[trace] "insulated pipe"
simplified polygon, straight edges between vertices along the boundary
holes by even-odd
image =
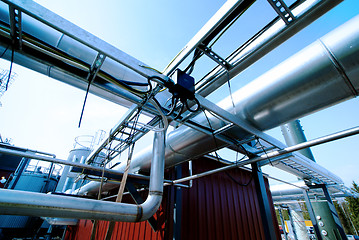
[[[153,150],[153,156],[150,179],[149,194],[145,202],[140,205],[121,203],[110,202],[88,199],[81,199],[77,198],[30,192],[4,189],[0,189],[0,211],[2,214],[15,215],[21,215],[64,218],[89,219],[113,221],[136,222],[146,220],[154,214],[160,205],[162,200],[164,173],[164,154],[165,132],[157,132],[154,137]]]
[[[233,94],[236,108],[237,115],[258,128],[262,130],[268,129],[317,110],[355,96],[358,88],[358,74],[354,74],[358,70],[359,35],[357,27],[358,16],[344,25],[313,44],[240,90]],[[207,152],[213,151],[216,147],[213,143],[212,138],[183,125],[169,134],[166,151],[166,166],[171,166]],[[131,166],[133,170],[147,170],[149,165],[150,152],[146,150],[135,156]],[[218,105],[230,111],[232,106],[231,101],[228,97]],[[223,124],[217,118],[209,117],[212,126],[219,126]],[[231,132],[244,137],[246,133],[233,127]],[[202,124],[207,125],[207,119],[203,116],[199,116],[196,120]],[[83,193],[91,189],[96,183],[91,184],[81,189]],[[224,145],[217,140],[217,148]],[[119,165],[120,170],[125,166]]]
[[[359,15],[330,33],[239,90],[233,94],[235,109],[233,107],[230,96],[217,104],[224,109],[233,113],[238,117],[260,130],[267,130],[280,125],[284,123],[357,96],[359,88],[359,27]],[[212,151],[216,148],[212,137],[194,130],[186,126],[181,126],[168,134],[166,150],[166,166],[171,166]],[[133,170],[147,170],[151,152],[147,150],[135,156],[132,166]],[[237,138],[249,137],[247,133],[237,127],[233,127],[224,133]],[[207,114],[213,128],[218,128],[226,124],[217,118]],[[208,126],[206,117],[202,114],[193,120],[200,124]],[[217,140],[217,147],[222,147],[223,143]],[[119,169],[124,168],[120,164]]]
[[[87,89],[88,82],[87,77],[90,71],[91,65],[95,64],[97,55],[101,53],[105,56],[103,63],[99,70],[117,79],[135,82],[147,83],[147,76],[158,76],[165,77],[150,68],[145,64],[132,57],[79,27],[45,8],[33,1],[27,1],[12,0],[8,1],[0,1],[0,52],[4,52],[3,58],[11,61],[11,37],[8,29],[10,24],[9,17],[9,5],[14,6],[21,14],[21,21],[20,25],[23,36],[22,39],[23,50],[15,49],[14,54],[14,62],[20,65],[83,90]],[[92,86],[89,91],[94,94],[100,97],[121,105],[129,107],[134,103],[140,103],[142,99],[117,86],[111,82],[101,80],[92,82]],[[166,90],[157,96],[160,102],[165,101],[170,95]],[[50,51],[50,47],[61,53],[56,54]]]
[[[228,81],[228,73],[230,78],[234,77],[275,48],[292,36],[307,26],[319,17],[343,1],[341,0],[307,0],[294,7],[291,11],[295,18],[288,26],[282,19],[278,17],[278,20],[274,21],[267,25],[265,30],[260,32],[256,37],[246,43],[234,52],[227,60],[232,66],[228,71],[224,70],[219,66],[214,69],[196,86],[198,91],[197,93],[205,97]]]
[[[233,94],[235,110],[229,96],[218,104],[222,108],[233,113],[244,121],[260,130],[264,131],[309,114],[357,96],[359,88],[359,27],[359,15],[328,34],[239,90]],[[166,168],[213,151],[217,148],[225,147],[227,145],[219,140],[214,143],[212,137],[183,125],[169,133],[167,137],[165,154],[166,160]],[[134,156],[131,166],[131,172],[139,170],[148,171],[151,158],[150,147]],[[235,126],[223,133],[238,139],[249,137],[248,133]],[[207,114],[212,127],[216,129],[227,125],[219,119]],[[81,188],[81,194],[95,190],[97,183],[90,183]],[[193,119],[200,124],[208,126],[207,118],[202,114]],[[120,164],[116,169],[122,171],[126,165]],[[286,165],[280,168],[291,170]]]
[[[22,32],[39,39],[49,45],[56,48],[85,63],[91,65],[96,58],[97,52],[103,52],[107,56],[101,67],[102,71],[118,79],[141,82],[147,82],[141,75],[124,67],[124,58],[133,67],[137,65],[141,67],[143,64],[96,37],[32,1],[26,1],[12,0],[6,3],[13,4],[27,14],[22,14]],[[343,0],[308,0],[294,8],[292,11],[296,18],[288,27],[282,21],[278,21],[274,24],[249,45],[236,51],[231,57],[230,63],[234,66],[230,73],[231,78],[237,74],[300,30],[328,11]],[[23,52],[19,52],[15,51],[14,60],[18,64],[81,89],[86,90],[87,86],[87,82],[81,77],[75,75],[63,69],[59,66],[47,62],[42,59],[38,59],[37,55],[27,55]],[[101,83],[93,82],[89,92],[118,104],[129,107],[133,102],[138,103],[141,99],[110,83]],[[205,78],[206,89],[200,88],[201,96],[207,95],[220,85],[227,81],[227,76],[225,72],[219,74],[216,68],[213,74]],[[0,20],[9,25],[9,6],[5,3],[0,1]],[[160,102],[166,101],[169,96],[168,92],[164,91],[157,97]],[[140,68],[140,72],[150,75],[158,74],[148,68]],[[9,45],[9,40],[0,44],[0,52],[3,52]],[[9,61],[11,58],[11,50],[7,50],[3,57]],[[86,71],[90,70],[82,66],[79,68]],[[37,48],[39,50],[46,54],[46,50]],[[75,62],[69,65],[78,66]],[[37,20],[41,18],[44,22]],[[212,85],[207,83],[212,81]]]
[[[283,135],[286,143],[288,146],[292,146],[297,144],[299,143],[306,142],[307,140],[302,127],[299,120],[294,120],[296,121],[292,121],[280,126]],[[306,149],[301,150],[298,152],[305,156],[309,159],[315,162],[316,162],[312,153],[311,149],[308,148]]]

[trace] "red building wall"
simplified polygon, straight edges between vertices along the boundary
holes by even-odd
[[[222,172],[207,176],[193,181],[193,186],[189,189],[182,188],[182,219],[180,229],[181,239],[233,239],[252,240],[265,239],[264,232],[262,225],[260,211],[255,186],[251,172],[239,169],[233,169],[226,172]],[[157,221],[157,232],[153,231],[148,222],[132,223],[117,222],[111,239],[173,239],[174,224],[173,223],[173,210],[175,198],[175,187],[165,187],[164,197],[161,207],[154,217]],[[83,240],[90,239],[93,223],[89,220],[81,220],[77,226],[73,227],[68,227],[66,234],[66,239],[74,239]],[[193,174],[202,172],[223,166],[223,165],[214,161],[203,158],[193,161]],[[96,239],[100,240],[104,239],[107,230],[108,222],[104,221],[99,221],[96,233]],[[276,224],[277,222],[268,185],[268,181],[266,181],[267,187],[267,193],[270,200],[273,220]],[[280,239],[279,229],[276,229],[278,239]],[[182,172],[186,176],[186,169]],[[174,171],[168,173],[173,176]]]

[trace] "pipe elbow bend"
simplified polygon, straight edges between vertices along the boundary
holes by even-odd
[[[139,207],[140,212],[139,212],[137,220],[138,222],[147,220],[151,217],[156,213],[158,209],[161,204],[162,200],[162,192],[155,192],[151,191],[150,194],[144,203],[142,203]]]

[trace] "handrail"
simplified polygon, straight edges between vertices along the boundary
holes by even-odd
[[[164,160],[165,138],[165,132],[156,132],[154,136],[152,167],[151,168],[149,194],[145,202],[139,205],[133,204],[119,203],[63,196],[22,191],[5,189],[0,189],[0,210],[3,214],[51,217],[104,220],[113,221],[136,222],[146,220],[154,214],[160,205],[162,200],[164,176]]]

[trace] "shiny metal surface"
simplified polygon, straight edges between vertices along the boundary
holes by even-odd
[[[52,62],[46,57],[40,57],[36,54],[23,50],[15,50],[14,62],[28,68],[86,91],[87,86],[86,73],[90,71],[90,67],[98,53],[104,54],[106,58],[100,70],[116,79],[138,82],[147,83],[147,76],[155,76],[166,77],[148,67],[143,63],[75,25],[50,11],[33,1],[19,1],[15,0],[0,2],[0,21],[9,24],[9,5],[21,10],[23,34],[27,36],[23,38],[22,43],[31,49],[35,49],[53,58],[67,63],[71,66],[77,68],[82,71],[75,72],[65,68],[59,64]],[[105,81],[95,82],[92,83],[90,91],[96,95],[113,102],[125,106],[130,106],[141,101],[139,97],[132,94],[112,82]],[[8,38],[0,43],[0,49],[5,50],[11,40],[10,34],[4,30],[0,33]],[[169,95],[167,91],[163,91],[158,97],[160,102],[165,101]],[[4,54],[4,59],[11,60],[11,50]],[[57,55],[49,51],[49,47],[58,51]],[[39,47],[39,42],[43,42],[44,44]]]
[[[348,81],[357,89],[358,75],[352,75],[349,79],[344,79],[341,73],[337,69],[327,54],[327,47],[337,59],[350,59],[351,61],[346,70],[350,72],[355,72],[359,64],[358,52],[359,42],[359,31],[357,25],[359,21],[359,17],[356,17],[345,24],[306,48],[269,71],[235,93],[235,101],[237,115],[248,122],[252,125],[261,130],[269,129],[279,125],[278,124],[293,120],[332,105],[357,96],[348,85]],[[327,42],[330,44],[333,37],[342,43],[332,50],[329,46],[323,47]],[[227,99],[227,103],[224,101],[218,105],[226,109],[231,107],[230,99]],[[343,34],[344,29],[351,30]]]
[[[348,86],[346,81],[332,63],[321,43],[325,43],[335,35],[340,41],[342,47],[331,51],[339,60],[345,56],[351,56],[351,66],[346,68],[351,72],[359,68],[359,29],[355,26],[359,26],[359,17],[356,17],[328,35],[311,45],[239,90],[233,94],[236,108],[234,110],[229,96],[217,105],[233,113],[248,124],[260,130],[265,130],[275,127],[288,121],[295,119],[356,96]],[[182,125],[167,135],[166,162],[167,167],[212,151],[217,147],[224,147],[223,142],[217,141],[217,146],[209,136]],[[132,168],[134,172],[139,169],[145,170],[149,168],[150,153],[148,148],[134,157]],[[237,138],[246,137],[246,132],[234,127],[226,133]],[[213,128],[222,127],[224,123],[211,115],[207,114]],[[206,118],[203,114],[198,116],[194,120],[202,125],[209,126]],[[348,80],[358,89],[359,75],[354,75]],[[342,34],[343,29],[352,29],[346,35]],[[350,39],[350,48],[346,43]],[[119,169],[124,167],[120,165]]]
[[[297,144],[299,143],[306,142],[307,140],[304,134],[304,132],[301,125],[299,120],[295,120],[280,126],[282,134],[284,137],[285,141],[288,146],[292,146]],[[303,149],[298,151],[298,153],[300,153],[315,162],[315,160],[311,150],[308,147],[307,149]]]
[[[258,60],[292,36],[310,24],[318,18],[341,2],[343,0],[306,0],[291,10],[295,18],[291,23],[287,25],[279,19],[266,27],[265,31],[260,33],[251,41],[243,45],[230,55],[226,60],[233,66],[228,73],[230,78],[234,77]],[[222,85],[228,80],[227,72],[220,67],[216,67],[206,76],[201,81],[201,83],[196,86],[197,93],[205,97]]]
[[[351,66],[346,68],[350,72],[359,67],[359,29],[355,26],[359,26],[359,15],[320,39],[250,83],[233,94],[235,110],[229,96],[218,104],[218,106],[232,113],[247,124],[259,130],[266,130],[338,103],[356,96],[343,77],[331,60],[327,53],[327,48],[322,46],[335,36],[341,44],[331,52],[338,60],[346,56],[351,56]],[[167,135],[165,155],[166,167],[169,167],[184,162],[226,146],[224,142],[218,141],[214,142],[212,137],[186,126],[182,125]],[[151,148],[150,146],[133,157],[130,171],[134,172],[139,170],[148,171],[151,163]],[[203,113],[192,119],[201,125],[209,126],[208,120],[213,129],[225,126],[223,121],[207,113],[207,118]],[[247,132],[237,127],[233,127],[224,133],[237,139],[242,139],[249,136]],[[335,182],[342,182],[339,178],[317,164],[315,170]],[[279,162],[276,166],[302,178],[305,174]],[[292,160],[308,167],[314,167],[312,162],[294,153],[296,157]],[[98,183],[90,183],[81,189],[81,193],[92,191],[98,187]],[[348,80],[357,88],[359,75],[354,76]],[[116,169],[120,171],[124,170],[126,164],[120,164]],[[351,29],[345,34],[341,33],[346,29]],[[112,184],[104,187],[114,188]],[[345,42],[350,41],[350,48]]]
[[[90,219],[131,222],[143,221],[151,217],[158,208],[162,199],[164,168],[164,152],[165,132],[157,132],[154,137],[153,160],[151,171],[149,194],[146,200],[143,204],[139,205],[101,201],[88,199],[84,199],[69,197],[21,191],[4,189],[0,189],[0,210],[2,214],[35,216],[68,218],[83,219]]]
[[[67,226],[73,226],[78,224],[78,219],[59,218],[44,218],[44,220],[46,220],[50,225]]]
[[[204,40],[216,30],[233,12],[237,8],[238,8],[243,4],[244,0],[238,0],[234,1],[227,1],[216,13],[200,30],[188,43],[172,61],[163,71],[165,75],[170,75],[174,72],[181,62],[185,60],[192,51],[201,44],[203,40]]]

